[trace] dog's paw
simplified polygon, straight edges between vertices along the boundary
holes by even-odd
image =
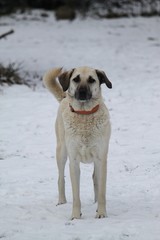
[[[58,206],[64,204],[67,202],[65,198],[64,200],[57,201],[59,202],[55,205]]]
[[[96,218],[100,218],[98,219],[102,218],[106,218],[107,217],[107,213],[105,211],[104,213],[100,212],[101,213],[97,212],[96,214]]]
[[[80,219],[82,215],[82,213],[76,212],[77,213],[72,213],[71,220],[78,219]]]

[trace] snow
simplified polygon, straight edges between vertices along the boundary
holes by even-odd
[[[7,64],[11,62],[23,63],[23,71],[29,71],[33,77],[35,73],[43,75],[45,71],[52,67],[63,66],[68,69],[76,66],[87,65],[104,70],[113,84],[113,90],[108,90],[103,85],[103,96],[110,111],[112,126],[112,134],[108,159],[107,203],[108,219],[95,219],[96,205],[93,201],[93,189],[91,177],[93,169],[92,165],[81,165],[81,183],[82,219],[71,221],[72,196],[68,164],[66,168],[66,185],[67,205],[56,206],[58,200],[57,179],[57,169],[55,155],[55,148],[56,144],[54,126],[58,104],[54,98],[39,83],[34,90],[24,86],[1,87],[0,92],[0,202],[0,239],[11,240],[26,240],[31,239],[46,240],[119,240],[160,240],[160,234],[160,129],[160,44],[160,18],[136,18],[109,20],[97,20],[88,18],[84,20],[78,18],[72,22],[64,21],[56,22],[51,13],[48,18],[42,19],[38,11],[29,16],[20,15],[1,18],[0,27],[0,34],[13,27],[15,33],[0,41],[0,62]]]

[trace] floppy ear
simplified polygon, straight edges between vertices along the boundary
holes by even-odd
[[[68,87],[69,89],[70,79],[72,74],[74,70],[73,68],[72,70],[64,72],[65,73],[60,74],[58,78],[60,83],[62,87],[64,92],[67,91]]]
[[[98,70],[96,70],[96,73],[100,82],[100,84],[101,84],[105,83],[107,87],[111,89],[112,88],[112,84],[107,77],[105,73],[105,72]]]

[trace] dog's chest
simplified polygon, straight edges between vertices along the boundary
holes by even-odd
[[[64,123],[65,131],[68,136],[69,133],[70,137],[80,137],[82,142],[83,142],[86,144],[94,137],[97,135],[101,135],[101,131],[102,131],[106,122],[106,117],[104,116],[98,116],[98,114],[83,115],[75,113],[69,113],[71,114],[65,113],[64,114]]]
[[[100,111],[94,114],[86,115],[82,115],[75,113],[70,112],[69,115],[67,111],[64,111],[63,116],[63,117],[65,132],[66,146],[67,144],[68,151],[72,151],[72,155],[75,155],[77,160],[78,160],[85,163],[92,162],[95,158],[99,157],[97,155],[99,151],[99,149],[104,143],[104,137],[106,130],[107,124],[109,120],[106,112],[104,111]]]

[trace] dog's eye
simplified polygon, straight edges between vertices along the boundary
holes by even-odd
[[[76,76],[73,80],[75,83],[79,83],[80,81],[80,76],[78,76],[80,75]]]
[[[94,83],[96,80],[94,78],[90,77],[89,76],[88,83]]]

